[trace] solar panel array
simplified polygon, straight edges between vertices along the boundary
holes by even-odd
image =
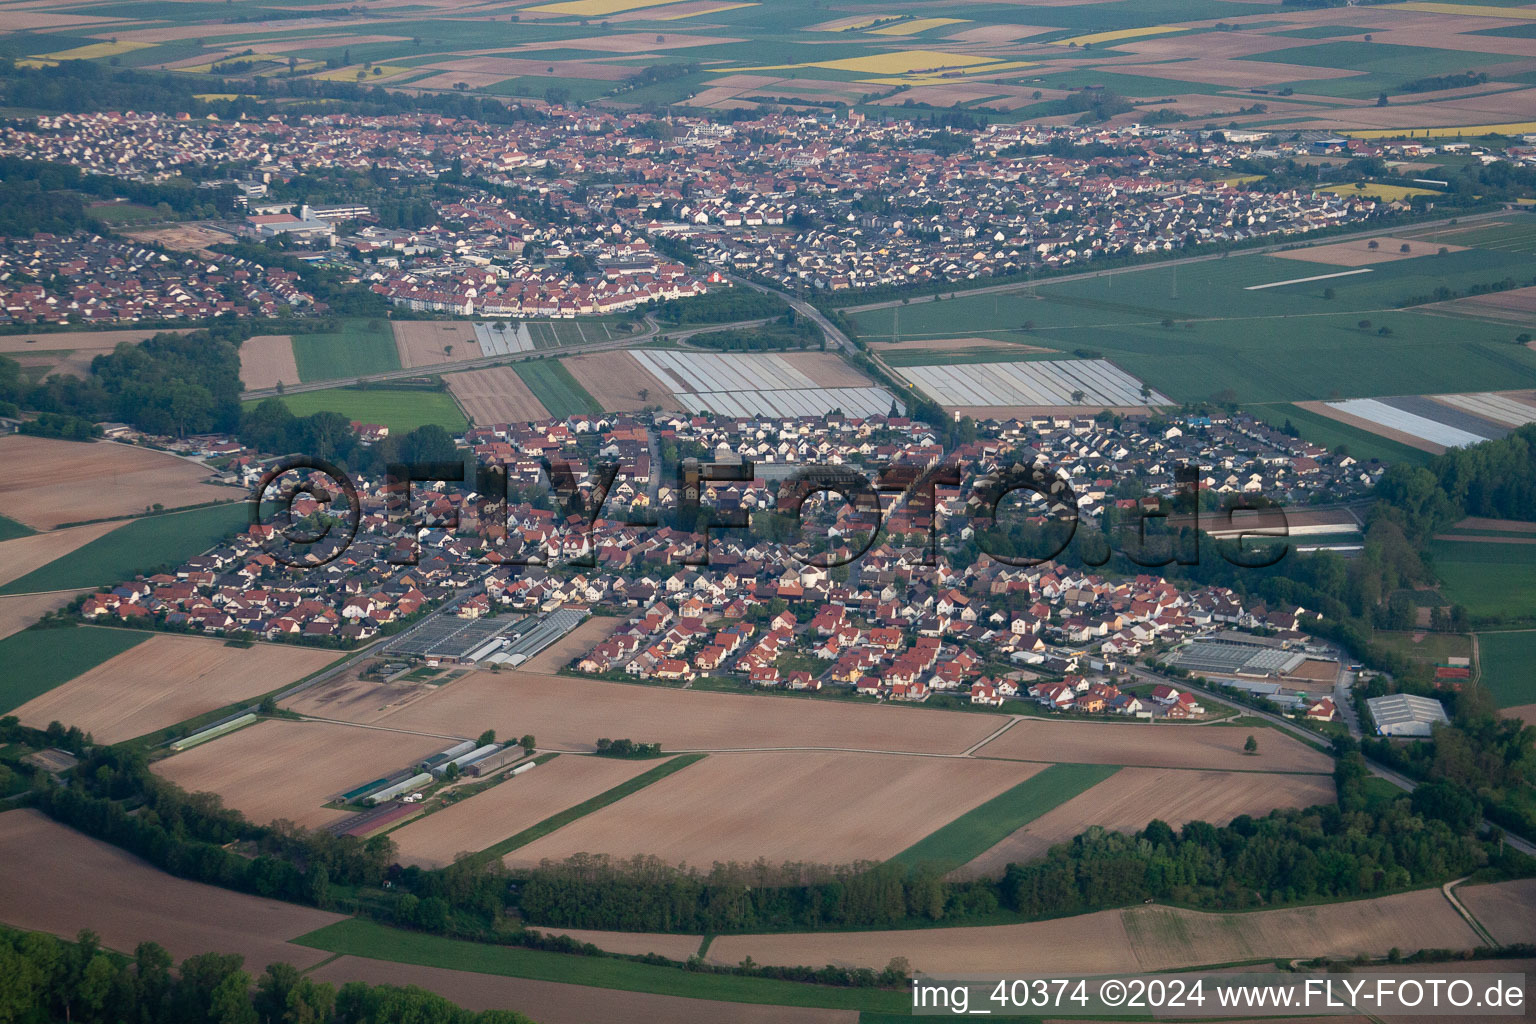
[[[1106,360],[1043,360],[1037,361],[914,366],[899,371],[942,405],[965,407],[1116,407],[1170,404],[1166,397],[1154,391],[1149,400],[1142,397],[1142,382]],[[1073,394],[1081,390],[1084,401],[1074,403]]]
[[[518,323],[497,322],[492,324],[484,323],[474,323],[476,338],[483,354],[487,356],[506,355],[534,350],[535,345],[526,324]]]
[[[685,408],[694,413],[707,412],[734,417],[791,418],[821,416],[839,409],[846,416],[863,417],[888,414],[894,400],[890,393],[878,387],[822,387],[782,357],[768,354],[722,354],[653,350],[633,350],[632,355],[650,372],[671,388]],[[897,401],[898,411],[905,412],[905,406]]]

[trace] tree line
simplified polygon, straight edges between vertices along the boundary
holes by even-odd
[[[345,1024],[397,1024],[408,1021],[436,1024],[532,1024],[526,1016],[509,1010],[466,1011],[441,996],[418,987],[347,982],[339,990],[329,982],[315,982],[287,963],[270,964],[254,982],[240,955],[208,953],[188,957],[176,968],[171,954],[155,942],[140,942],[131,958],[103,949],[95,932],[81,931],[72,943],[47,934],[0,928],[0,1021],[34,1024],[61,1020],[83,1024]]]

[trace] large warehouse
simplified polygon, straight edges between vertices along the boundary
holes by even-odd
[[[1434,723],[1446,724],[1448,720],[1442,704],[1435,699],[1406,694],[1393,694],[1366,700],[1368,707],[1379,734],[1387,736],[1430,737]]]

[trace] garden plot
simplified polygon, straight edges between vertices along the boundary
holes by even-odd
[[[1154,391],[1145,399],[1142,394],[1143,383],[1106,360],[1065,360],[903,367],[899,372],[943,405],[959,407],[1122,407],[1169,404],[1168,398]]]
[[[863,417],[888,414],[893,403],[892,394],[878,387],[824,387],[797,368],[784,356],[764,354],[712,354],[658,350],[636,350],[631,353],[647,371],[666,384],[690,413],[709,412],[732,417],[798,417],[821,416],[838,409],[848,416]],[[902,403],[894,403],[904,412]]]

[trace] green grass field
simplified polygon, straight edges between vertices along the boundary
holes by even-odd
[[[246,501],[237,502],[135,519],[1,587],[0,595],[49,591],[115,584],[164,565],[174,565],[206,550],[249,524],[249,510]]]
[[[579,383],[559,361],[551,358],[514,363],[513,368],[552,416],[559,418],[582,414],[598,415],[603,411],[601,406]]]
[[[1429,664],[1441,664],[1453,657],[1469,658],[1471,654],[1471,638],[1465,634],[1435,633],[1422,633],[1378,631],[1373,636],[1374,642],[1391,649],[1404,656]],[[1413,641],[1416,635],[1422,638],[1417,642]]]
[[[342,329],[333,333],[297,334],[293,336],[292,347],[301,382],[329,380],[400,369],[398,351],[389,322],[382,320],[351,320],[344,323]]]
[[[928,864],[947,871],[965,864],[1031,821],[1112,776],[1120,767],[1112,765],[1056,764],[967,812],[892,858],[895,862],[913,866]]]
[[[30,535],[38,532],[24,524],[4,516],[0,516],[0,542]]]
[[[1442,581],[1441,591],[1451,602],[1463,605],[1472,617],[1512,621],[1536,618],[1536,545],[1446,541],[1435,540],[1429,546],[1433,569]]]
[[[598,795],[548,818],[476,854],[476,860],[487,861],[502,857],[508,853],[547,835],[568,824],[630,795],[703,759],[705,754],[688,754],[672,758]]]
[[[1532,274],[1528,258],[1518,253],[1476,249],[1439,256],[1426,240],[1424,257],[1377,265],[1367,274],[1253,290],[1249,289],[1313,276],[1327,267],[1266,255],[1239,255],[1176,267],[1154,266],[1104,276],[1036,285],[1033,289],[918,302],[899,308],[902,339],[965,337],[984,330],[991,337],[1059,349],[1091,348],[1176,401],[1203,401],[1228,392],[1240,402],[1265,403],[1423,393],[1429,380],[1437,392],[1501,390],[1536,386],[1536,353],[1514,343],[1515,325],[1441,317],[1393,305],[1443,286],[1460,290],[1511,275],[1522,281]],[[857,333],[870,342],[890,338],[895,327],[893,307],[853,313]]]
[[[148,639],[151,634],[126,630],[80,627],[42,630],[24,630],[0,641],[0,664],[5,665],[6,671],[0,674],[0,714],[6,713]]]
[[[911,1002],[906,991],[830,987],[756,978],[689,972],[679,968],[652,965],[616,958],[579,956],[456,940],[388,927],[358,918],[333,924],[292,940],[301,945],[347,955],[508,977],[526,978],[653,994],[744,1003],[900,1012]]]
[[[1500,707],[1512,707],[1536,703],[1536,673],[1531,669],[1536,663],[1536,631],[1479,633],[1478,639],[1481,674],[1481,684],[1489,690]]]
[[[435,391],[380,388],[335,388],[287,395],[281,399],[296,416],[306,416],[322,411],[336,412],[355,422],[380,424],[399,434],[427,424],[437,424],[452,432],[462,432],[469,423],[449,393]],[[257,403],[248,401],[245,406],[250,409]]]
[[[1054,352],[1030,352],[1020,346],[1003,344],[999,346],[965,351],[946,352],[937,354],[922,350],[876,351],[887,365],[894,367],[933,365],[937,359],[948,365],[1001,362],[1027,361],[1056,358],[1063,358],[1063,353]]]

